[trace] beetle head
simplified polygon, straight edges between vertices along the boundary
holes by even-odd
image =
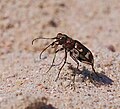
[[[60,45],[64,44],[66,41],[68,37],[67,35],[60,33],[58,33],[56,38],[55,38],[58,42]]]

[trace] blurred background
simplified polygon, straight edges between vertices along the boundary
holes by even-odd
[[[18,109],[22,106],[27,106],[26,104],[32,101],[32,105],[36,106],[36,101],[33,97],[47,97],[52,105],[57,108],[62,109],[78,109],[82,107],[86,109],[99,109],[116,109],[120,108],[120,0],[0,0],[0,108],[6,106],[4,109]],[[62,70],[60,75],[60,79],[55,83],[55,79],[58,73],[60,66],[56,66],[47,73],[45,72],[50,66],[54,55],[49,55],[49,57],[46,55],[42,56],[46,58],[39,59],[39,54],[52,40],[36,40],[32,46],[32,39],[39,37],[54,37],[60,32],[66,34],[70,37],[79,41],[91,50],[94,56],[95,64],[95,70],[101,75],[98,82],[95,77],[96,82],[103,84],[99,88],[89,81],[90,74],[91,70],[91,66],[80,64],[79,71],[76,71],[76,64],[73,60],[69,58],[68,64]],[[72,78],[73,74],[77,74],[75,82],[75,86],[76,90],[74,92],[69,86],[72,82]],[[63,58],[65,53],[59,53],[55,61],[55,65],[58,65]],[[51,48],[46,51],[48,53],[53,53],[53,49]],[[29,96],[34,99],[32,100],[25,96]],[[70,69],[69,65],[73,66],[73,69]],[[109,84],[113,82],[113,86]],[[23,109],[29,109],[27,108],[20,108]],[[83,80],[85,76],[85,82]]]
[[[40,40],[35,42],[33,47],[31,43],[33,39],[40,36],[43,37],[55,37],[58,32],[61,32],[66,34],[74,39],[78,40],[93,50],[98,47],[103,47],[107,48],[113,52],[118,51],[120,51],[120,30],[119,32],[120,26],[120,4],[119,0],[0,0],[0,56],[7,54],[11,52],[19,51],[36,52],[41,50],[51,41],[45,40]]]

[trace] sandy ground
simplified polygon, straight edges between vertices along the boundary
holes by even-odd
[[[119,0],[79,0],[0,0],[0,109],[119,109],[120,107],[120,30],[120,4]],[[43,40],[35,41],[34,45],[31,44],[32,40],[37,37],[41,36],[46,37],[55,37],[58,32],[64,33],[68,35],[74,39],[78,40],[90,49],[94,55],[95,61],[95,69],[99,74],[101,78],[97,78],[94,74],[92,78],[93,80],[92,84],[90,81],[89,75],[92,71],[90,66],[85,64],[81,63],[79,69],[76,69],[76,63],[68,56],[67,63],[62,70],[60,77],[55,83],[55,80],[60,66],[54,66],[47,74],[46,71],[50,66],[54,55],[52,47],[44,53],[41,60],[39,58],[39,54],[41,50],[51,42],[51,40]],[[64,52],[59,52],[56,59],[55,63],[57,64],[61,61],[64,56]],[[75,86],[75,90],[73,90],[72,80],[74,72],[76,73]]]

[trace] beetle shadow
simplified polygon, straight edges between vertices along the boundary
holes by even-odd
[[[82,70],[80,70],[74,67],[70,64],[69,64],[68,68],[72,70],[73,71],[73,75],[77,75],[75,74],[80,75],[81,73],[82,77],[82,81],[83,83],[86,79],[87,81],[87,77],[89,79],[91,83],[95,85],[96,87],[100,87],[102,85],[112,85],[112,84],[114,81],[110,78],[105,75],[105,72],[100,72],[99,74],[97,71],[98,75],[97,75],[93,73],[87,69],[86,70],[86,66],[85,68],[84,66]]]

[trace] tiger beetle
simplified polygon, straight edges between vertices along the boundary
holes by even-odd
[[[38,39],[50,39],[55,40],[45,48],[43,50],[40,54],[40,58],[41,60],[41,56],[44,51],[48,48],[50,47],[50,46],[55,48],[55,52],[54,57],[52,61],[52,63],[50,67],[47,72],[49,72],[50,69],[54,66],[54,62],[56,57],[56,53],[60,52],[58,51],[62,51],[64,50],[65,55],[62,61],[65,61],[60,63],[60,64],[63,63],[59,70],[57,77],[55,81],[57,81],[59,77],[60,73],[62,69],[66,63],[67,59],[67,55],[69,51],[69,53],[71,58],[77,63],[77,68],[76,66],[77,70],[79,66],[79,62],[81,62],[91,65],[93,72],[98,76],[99,76],[97,72],[95,72],[94,65],[94,59],[91,51],[78,41],[71,38],[65,34],[59,33],[58,33],[56,37],[50,38],[46,38],[40,37],[36,38],[32,41],[32,45],[34,41]],[[60,46],[62,47],[58,49],[58,46]],[[74,75],[74,79],[75,81],[75,77]]]

